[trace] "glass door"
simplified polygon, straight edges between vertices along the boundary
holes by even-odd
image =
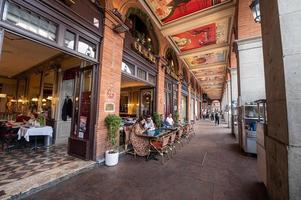
[[[76,156],[87,160],[92,159],[94,136],[95,112],[91,112],[91,110],[96,104],[95,95],[96,97],[96,83],[94,75],[97,69],[97,65],[93,65],[80,69],[76,76],[75,85],[75,90],[74,92],[75,96],[75,100],[73,108],[73,118],[72,129],[71,134],[69,140],[69,145],[68,147],[69,153]]]

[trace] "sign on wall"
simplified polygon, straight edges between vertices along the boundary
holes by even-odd
[[[105,99],[104,110],[106,112],[115,112],[115,105],[116,93],[115,93],[113,88],[113,84],[111,84],[111,86],[106,90],[106,94],[105,98],[107,99]]]
[[[105,105],[105,109],[104,107],[105,112],[115,112],[115,103],[111,102],[106,102]]]

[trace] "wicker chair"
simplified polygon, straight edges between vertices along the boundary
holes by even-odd
[[[191,136],[195,136],[196,134],[194,128],[194,123],[191,123],[189,126],[189,131]]]
[[[166,154],[169,159],[169,150],[170,152],[169,143],[171,135],[172,134],[168,134],[163,136],[158,140],[152,140],[150,143],[150,144],[152,148],[155,152],[159,153],[162,158],[162,164],[164,164],[164,154]]]
[[[176,143],[177,131],[173,131],[171,134],[170,139],[168,145],[171,153],[171,157],[173,157],[173,154],[177,153],[176,152],[176,145],[175,145]]]
[[[2,126],[0,128],[0,140],[2,147],[2,151],[4,151],[5,149],[5,145],[7,146],[6,150],[8,150],[9,150],[15,146],[14,144],[16,143],[17,139],[17,135],[16,131],[18,130],[14,129],[10,129],[6,127]]]
[[[184,130],[183,131],[184,127],[181,127],[178,131],[175,139],[175,143],[179,144],[181,148],[182,146],[183,148],[183,143],[182,139]]]
[[[188,124],[184,126],[183,129],[183,133],[182,138],[185,139],[187,143],[189,143],[191,138],[191,136],[190,132],[191,134],[190,129],[190,124]]]

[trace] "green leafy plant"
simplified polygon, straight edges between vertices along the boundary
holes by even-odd
[[[161,126],[161,122],[160,115],[159,114],[155,112],[153,115],[153,120],[157,128],[159,128]]]
[[[174,112],[174,113],[173,117],[174,115],[174,119],[176,126],[179,122],[179,112],[178,111]]]
[[[108,132],[108,140],[111,145],[113,149],[115,149],[117,144],[117,134],[121,124],[121,118],[118,116],[114,114],[109,114],[105,119],[105,124],[107,128]]]
[[[37,121],[39,122],[40,126],[46,126],[46,118],[44,113],[42,113],[38,115]]]

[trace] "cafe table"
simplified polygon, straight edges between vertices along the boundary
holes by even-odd
[[[30,136],[45,136],[44,142],[45,146],[47,146],[51,145],[51,140],[53,132],[53,131],[52,127],[48,126],[39,127],[29,126],[21,126],[17,134],[18,134],[18,140],[20,140],[23,136],[28,143],[30,141]],[[35,144],[36,146],[36,141]]]
[[[175,128],[159,128],[157,129],[144,131],[144,133],[140,136],[145,137],[152,139],[157,139],[161,137],[174,131],[176,131],[179,129]]]
[[[157,140],[161,137],[162,137],[174,131],[179,130],[176,128],[159,128],[157,129],[144,131],[143,134],[139,135],[142,137],[145,137],[150,139],[151,140]],[[148,158],[147,160],[158,160],[155,156],[155,154],[151,154]]]

